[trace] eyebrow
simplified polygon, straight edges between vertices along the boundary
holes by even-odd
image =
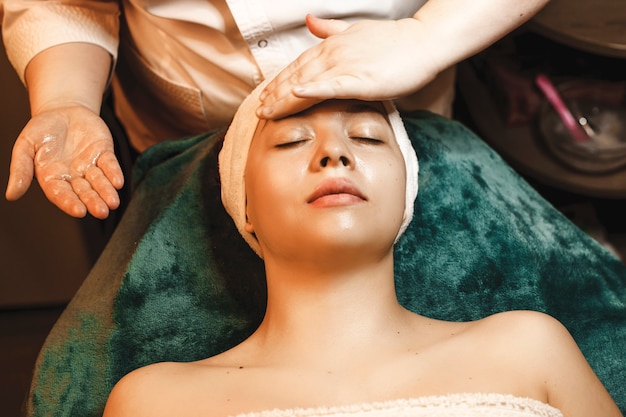
[[[378,101],[356,101],[349,104],[344,111],[350,113],[372,112],[377,113],[380,115],[389,123],[385,108],[382,102]],[[315,106],[285,117],[277,120],[306,118]],[[260,129],[257,126],[257,130],[254,135],[260,135],[268,123],[265,119],[264,122]]]

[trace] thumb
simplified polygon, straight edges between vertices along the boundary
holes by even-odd
[[[306,15],[306,24],[310,32],[314,35],[319,38],[325,39],[340,32],[341,32],[351,25],[347,22],[342,20],[330,19],[326,19],[318,18],[310,14]]]
[[[35,151],[30,145],[22,141],[18,138],[13,149],[9,170],[9,177],[5,195],[6,199],[10,201],[15,201],[24,195],[30,186],[33,179],[35,169],[34,166]]]
[[[12,169],[10,173],[8,182],[4,197],[9,201],[14,201],[22,197],[26,192],[30,186],[33,178],[33,171],[32,166],[33,165],[22,168]]]

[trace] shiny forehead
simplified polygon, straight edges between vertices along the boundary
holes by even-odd
[[[381,116],[391,128],[384,104],[376,101],[372,102],[353,99],[329,99],[315,105],[298,113],[293,114],[272,122],[276,123],[280,123],[281,121],[292,120],[305,119],[313,114],[321,112],[340,112],[352,114],[367,113],[375,113]],[[260,135],[265,127],[271,122],[266,120],[260,120],[256,130],[254,136]]]
[[[317,104],[303,111],[279,120],[283,120],[291,118],[297,118],[306,117],[313,113],[325,110],[351,113],[374,112],[380,114],[387,120],[386,111],[383,104],[380,102],[373,102],[350,99],[330,99]]]

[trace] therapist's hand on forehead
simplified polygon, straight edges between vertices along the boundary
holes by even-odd
[[[363,20],[353,24],[341,20],[323,19],[308,15],[305,20],[310,33],[324,40],[303,53],[293,62],[286,67],[269,83],[261,97],[262,104],[257,111],[258,118],[277,119],[301,111],[328,98],[345,98],[382,101],[404,97],[415,93],[435,78],[439,73],[485,48],[526,21],[540,9],[548,0],[539,0],[430,0],[411,18],[385,21]]]
[[[414,68],[422,66],[419,61],[425,59],[411,52],[415,43],[412,33],[420,23],[411,18],[397,21],[361,21],[352,25],[342,20],[320,19],[308,14],[306,21],[309,31],[324,41],[305,52],[283,70],[269,83],[261,97],[262,104],[257,113],[260,118],[277,119],[306,109],[326,99],[335,98],[348,98],[364,100],[384,100],[398,97],[410,93],[434,78],[440,69],[434,69],[416,75]],[[408,61],[398,64],[399,56],[405,56]]]

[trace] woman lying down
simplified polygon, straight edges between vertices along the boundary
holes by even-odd
[[[473,322],[444,322],[414,314],[398,304],[394,286],[393,245],[411,220],[417,189],[417,159],[397,112],[390,103],[369,103],[350,100],[329,100],[297,115],[274,121],[259,121],[254,114],[262,85],[243,103],[228,132],[219,158],[223,203],[246,241],[265,261],[268,295],[267,312],[259,328],[246,341],[219,355],[191,363],[159,363],[136,370],[122,379],[113,389],[106,406],[104,417],[177,416],[448,416],[621,416],[620,411],[583,357],[573,339],[561,324],[543,313],[520,311],[501,313]]]

